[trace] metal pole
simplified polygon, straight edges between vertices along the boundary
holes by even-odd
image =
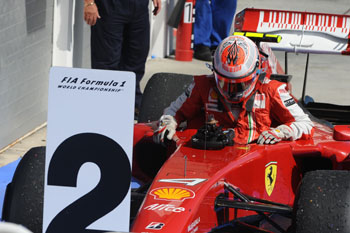
[[[286,51],[285,54],[285,74],[288,74],[288,56]]]
[[[304,79],[302,94],[301,101],[302,99],[302,104],[304,104],[305,92],[306,89],[307,75],[309,63],[309,53],[307,53],[307,57],[305,70]]]

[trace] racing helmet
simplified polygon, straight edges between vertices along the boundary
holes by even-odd
[[[248,97],[255,87],[260,71],[260,58],[258,49],[255,43],[247,37],[235,35],[236,36],[230,36],[224,39],[218,46],[214,54],[213,61],[213,72],[215,77],[216,85],[221,95],[230,103],[239,103]]]

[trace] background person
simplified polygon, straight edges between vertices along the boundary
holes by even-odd
[[[145,71],[145,65],[149,50],[150,36],[149,9],[148,10],[149,0],[96,0],[96,2],[92,0],[85,0],[84,11],[84,19],[87,24],[91,25],[91,65],[93,69],[103,69],[114,70],[131,71],[136,74],[136,85],[135,114],[137,115],[141,103],[142,95],[140,87],[140,83]],[[161,9],[161,0],[153,0],[154,9],[152,14],[157,15]]]
[[[237,4],[237,0],[196,0],[195,7],[194,39],[194,58],[201,60],[208,61],[212,61],[212,53],[221,41],[229,35],[231,27],[234,17],[236,10]]]

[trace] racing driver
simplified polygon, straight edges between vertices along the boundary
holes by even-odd
[[[159,126],[154,135],[154,140],[159,143],[163,142],[165,137],[170,140],[175,136],[177,126],[183,121],[187,121],[187,128],[200,128],[206,121],[209,115],[213,116],[224,129],[233,128],[235,132],[234,142],[240,144],[246,144],[254,142],[261,144],[273,144],[283,140],[296,140],[302,138],[306,139],[311,137],[313,132],[313,123],[296,102],[295,98],[290,95],[286,88],[286,84],[275,80],[270,80],[262,70],[262,62],[265,57],[261,55],[255,43],[247,37],[235,35],[225,38],[219,45],[215,52],[213,60],[213,74],[209,75],[195,76],[193,82],[184,93],[177,98],[169,107],[164,110],[164,114],[158,122]]]

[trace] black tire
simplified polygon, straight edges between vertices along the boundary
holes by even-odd
[[[30,149],[22,158],[17,167],[11,183],[7,187],[4,201],[2,217],[4,221],[20,224],[24,226],[35,233],[42,233],[43,205],[44,175],[45,169],[45,147],[36,147]]]
[[[302,181],[296,205],[295,228],[295,233],[329,233],[333,232],[342,233],[346,233],[350,232],[350,171],[320,170],[306,173]]]
[[[191,75],[180,74],[172,73],[155,73],[149,80],[144,90],[140,111],[138,118],[138,122],[142,123],[152,121],[158,120],[162,114],[164,109],[169,106],[171,102],[175,100],[177,97],[183,93],[193,80],[193,76]]]

